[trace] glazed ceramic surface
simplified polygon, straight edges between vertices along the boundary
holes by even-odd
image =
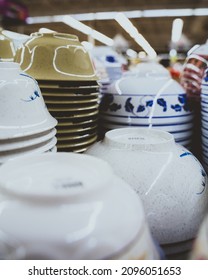
[[[208,70],[205,70],[205,72],[204,76],[202,80],[201,89],[201,122],[202,144],[203,156],[203,160],[206,171],[208,171],[208,166],[207,168],[208,162]]]
[[[206,174],[198,160],[187,150],[181,146],[175,143],[172,135],[166,132],[154,129],[130,128],[112,130],[106,133],[104,140],[93,145],[85,152],[103,159],[110,163],[117,175],[122,178],[131,185],[133,189],[137,192],[143,201],[147,217],[154,237],[163,245],[186,241],[194,238],[207,208],[208,191],[207,190],[207,179]],[[180,251],[180,247],[176,250]]]
[[[57,33],[32,33],[30,38],[17,52],[15,57],[15,61],[20,63],[22,69],[37,80],[70,80],[74,81],[83,80],[97,80],[92,63],[89,56],[87,52],[84,48],[79,41],[77,36],[67,34]]]
[[[6,162],[14,159],[18,157],[23,157],[33,154],[41,154],[47,152],[54,151],[55,153],[56,149],[53,150],[57,143],[57,138],[55,137],[51,137],[53,138],[44,141],[44,142],[37,144],[36,144],[29,146],[24,147],[9,151],[0,151],[0,164],[6,163]]]
[[[0,127],[0,140],[26,136],[26,135],[30,135],[48,130],[53,128],[56,126],[57,122],[50,114],[47,109],[37,83],[33,78],[21,71],[19,64],[12,62],[1,62],[0,65],[0,120],[1,118]]]
[[[3,196],[2,209],[0,216],[0,247],[5,247],[3,258],[10,259],[41,259],[94,259],[133,258],[151,259],[159,258],[152,240],[146,222],[141,201],[129,185],[115,175],[109,165],[103,161],[90,156],[71,153],[58,153],[29,157],[11,161],[0,168],[0,192]],[[8,253],[7,247],[14,249]]]
[[[193,112],[190,108],[186,93],[179,83],[172,79],[168,70],[158,63],[140,63],[135,69],[124,74],[122,78],[109,85],[105,91],[101,91],[102,95],[100,105],[100,123],[103,130],[101,133],[101,139],[105,132],[105,131],[122,127],[146,127],[148,126],[167,131],[173,134],[175,139],[178,143],[182,138],[189,138],[190,144],[193,127]],[[188,129],[183,127],[187,123],[191,124]]]
[[[192,114],[188,104],[185,91],[175,80],[164,77],[141,77],[129,77],[123,78],[115,82],[114,88],[111,93],[111,88],[109,88],[109,94],[105,93],[102,98],[100,108],[103,114],[124,118],[132,118],[136,117],[140,118],[149,117],[153,112],[153,117],[161,117],[170,118]]]
[[[56,134],[56,129],[52,129],[46,134],[41,135],[30,139],[30,137],[21,138],[17,138],[19,141],[10,141],[10,142],[7,140],[0,141],[0,152],[9,152],[13,150],[24,149],[22,148],[28,147],[39,144],[43,143],[52,139]],[[14,139],[16,140],[16,138]]]
[[[183,70],[181,74],[180,81],[182,85],[185,89],[187,93],[191,97],[200,97],[201,91],[202,80],[204,75],[204,73],[208,66],[208,40],[206,43],[190,50],[183,67]]]

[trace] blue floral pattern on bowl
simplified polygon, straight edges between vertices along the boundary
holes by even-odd
[[[103,94],[100,105],[100,112],[117,112],[122,115],[121,111],[132,114],[133,115],[137,115],[148,116],[151,111],[153,107],[155,102],[155,107],[160,110],[161,116],[165,113],[171,112],[175,114],[182,113],[180,112],[186,113],[191,112],[187,98],[185,93],[181,94],[175,95],[175,103],[171,103],[168,95],[157,98],[154,102],[154,96],[144,96],[140,95],[131,97],[133,96],[124,95],[120,96],[115,94]],[[135,99],[137,102],[136,104]]]

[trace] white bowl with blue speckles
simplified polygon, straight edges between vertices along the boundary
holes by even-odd
[[[179,253],[184,249],[180,246],[181,242],[188,244],[185,249],[190,248],[191,241],[196,237],[197,231],[206,211],[208,198],[207,181],[207,177],[202,166],[196,158],[186,149],[180,145],[176,144],[173,137],[170,133],[160,130],[144,128],[126,128],[112,130],[106,133],[104,140],[92,145],[85,153],[105,159],[114,169],[115,173],[131,185],[141,198],[144,204],[145,210],[151,229],[153,235],[166,250],[166,254]],[[171,249],[168,247],[171,243]]]

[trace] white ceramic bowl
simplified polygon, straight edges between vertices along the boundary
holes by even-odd
[[[28,157],[14,160],[0,167],[0,194],[8,198],[1,203],[3,207],[0,216],[0,230],[2,234],[7,236],[7,244],[13,246],[13,250],[8,256],[5,248],[5,258],[16,259],[118,259],[140,258],[149,259],[159,258],[153,243],[145,218],[141,201],[132,189],[122,180],[115,176],[112,169],[106,162],[90,156],[73,153],[55,153]],[[0,239],[1,247],[5,242],[1,234]]]
[[[23,149],[24,148],[39,144],[43,143],[53,138],[56,134],[56,130],[55,128],[53,129],[48,131],[48,133],[43,133],[36,137],[32,138],[31,137],[15,138],[15,141],[10,141],[10,142],[6,140],[0,141],[0,152],[8,151],[9,152],[13,150]],[[19,140],[20,139],[22,140]],[[18,140],[20,141],[17,141]]]
[[[173,244],[174,252],[178,254],[182,250],[177,243],[184,242],[190,242],[196,235],[197,230],[207,208],[208,191],[207,190],[207,179],[206,174],[198,160],[186,149],[180,145],[176,144],[172,135],[163,131],[154,129],[130,128],[112,130],[106,133],[104,140],[93,145],[85,152],[103,159],[110,163],[117,175],[127,181],[140,196],[143,202],[153,235],[161,245]]]
[[[147,77],[165,77],[170,79],[171,77],[170,73],[164,66],[157,62],[150,61],[148,62],[142,62],[136,65],[136,67],[132,69],[132,70],[125,73],[124,76],[128,76]]]
[[[32,154],[41,154],[47,152],[53,152],[53,148],[55,147],[57,143],[57,139],[56,137],[52,137],[52,138],[48,140],[38,144],[33,145],[28,147],[20,148],[15,150],[0,152],[0,164],[6,163],[6,162],[14,159],[18,157],[29,156]]]
[[[175,132],[180,131],[188,130],[193,128],[193,123],[191,122],[184,122],[186,123],[182,123],[164,124],[165,125],[159,124],[155,124],[153,127],[153,128],[167,131],[171,133]],[[106,121],[102,123],[102,126],[106,128],[112,129],[121,128],[126,128],[127,126],[127,124],[118,123],[114,122],[108,122]],[[140,125],[141,128],[148,128],[149,126],[149,124]],[[138,125],[132,125],[133,127]]]
[[[140,63],[137,70],[125,76],[111,84],[106,92],[102,96],[100,106],[100,114],[102,119],[109,121],[130,124],[130,123],[140,125],[151,123],[152,124],[168,124],[180,122],[187,122],[192,120],[193,116],[187,100],[185,91],[178,82],[172,79],[168,71],[163,66],[156,63]]]
[[[134,115],[129,116],[119,115],[117,116],[112,114],[106,113],[101,112],[100,115],[101,120],[123,124],[129,125],[131,124],[139,126],[142,125],[171,125],[177,123],[191,122],[194,118],[194,114],[192,113],[182,115],[178,116],[162,117],[157,117],[153,116],[151,119],[149,116],[136,116],[138,115],[132,116]]]
[[[57,121],[51,116],[47,109],[38,85],[36,81],[31,77],[22,72],[20,68],[19,64],[12,62],[1,62],[0,65],[0,135],[0,140],[25,136],[34,134],[48,130],[53,128],[57,125]]]
[[[175,140],[191,137],[193,133],[193,124],[191,123],[186,123],[186,124],[179,125],[181,124],[170,126],[172,125],[167,126],[169,125],[160,126],[162,125],[154,126],[153,128],[162,130],[167,131],[172,134],[173,134]],[[117,124],[113,123],[103,122],[102,125],[102,127],[106,128],[108,130],[120,128],[125,128],[129,126],[125,125]],[[148,126],[145,127],[148,128]]]

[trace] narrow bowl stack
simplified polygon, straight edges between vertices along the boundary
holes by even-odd
[[[22,69],[35,78],[38,82],[46,104],[50,113],[58,121],[57,130],[57,138],[58,140],[57,147],[59,151],[66,151],[83,152],[92,144],[97,140],[97,125],[98,111],[99,89],[97,78],[92,63],[88,54],[76,36],[67,34],[57,33],[37,33],[31,34],[31,37],[17,53],[15,60],[20,63]]]
[[[208,68],[205,72],[204,79],[203,77],[201,88],[201,124],[202,142],[202,150],[204,166],[207,172],[208,170]]]
[[[57,122],[49,113],[46,107],[37,82],[31,77],[22,72],[19,65],[13,62],[0,62],[0,120],[1,118],[0,127],[0,164],[4,163],[8,160],[12,159],[15,157],[33,153],[40,153],[52,151],[56,152],[56,131],[55,127]]]

